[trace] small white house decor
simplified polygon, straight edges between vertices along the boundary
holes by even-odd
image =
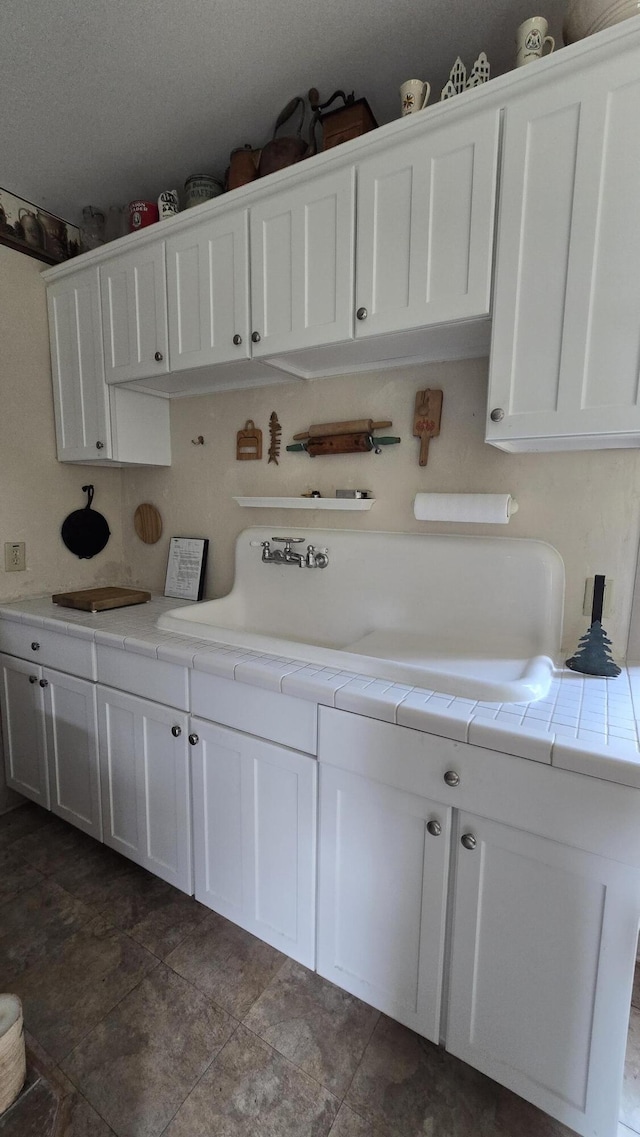
[[[442,90],[440,98],[441,101],[452,97],[467,89],[478,86],[488,81],[490,77],[490,65],[485,53],[481,52],[475,61],[468,77],[465,65],[458,55],[450,72],[449,78]]]

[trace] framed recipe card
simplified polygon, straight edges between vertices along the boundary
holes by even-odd
[[[209,541],[203,538],[171,537],[164,593],[164,596],[196,601],[202,599]]]

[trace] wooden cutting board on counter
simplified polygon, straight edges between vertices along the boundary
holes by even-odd
[[[148,602],[151,598],[150,592],[138,589],[126,588],[111,586],[105,586],[52,595],[53,603],[63,606],[93,613]]]

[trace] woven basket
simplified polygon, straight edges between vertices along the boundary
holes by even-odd
[[[0,997],[0,1115],[17,1099],[26,1077],[26,1061],[21,1000],[17,996],[3,993]]]

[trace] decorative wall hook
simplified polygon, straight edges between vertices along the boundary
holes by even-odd
[[[196,439],[192,439],[191,441],[193,445],[199,446],[204,445],[204,438],[202,435],[198,435]]]

